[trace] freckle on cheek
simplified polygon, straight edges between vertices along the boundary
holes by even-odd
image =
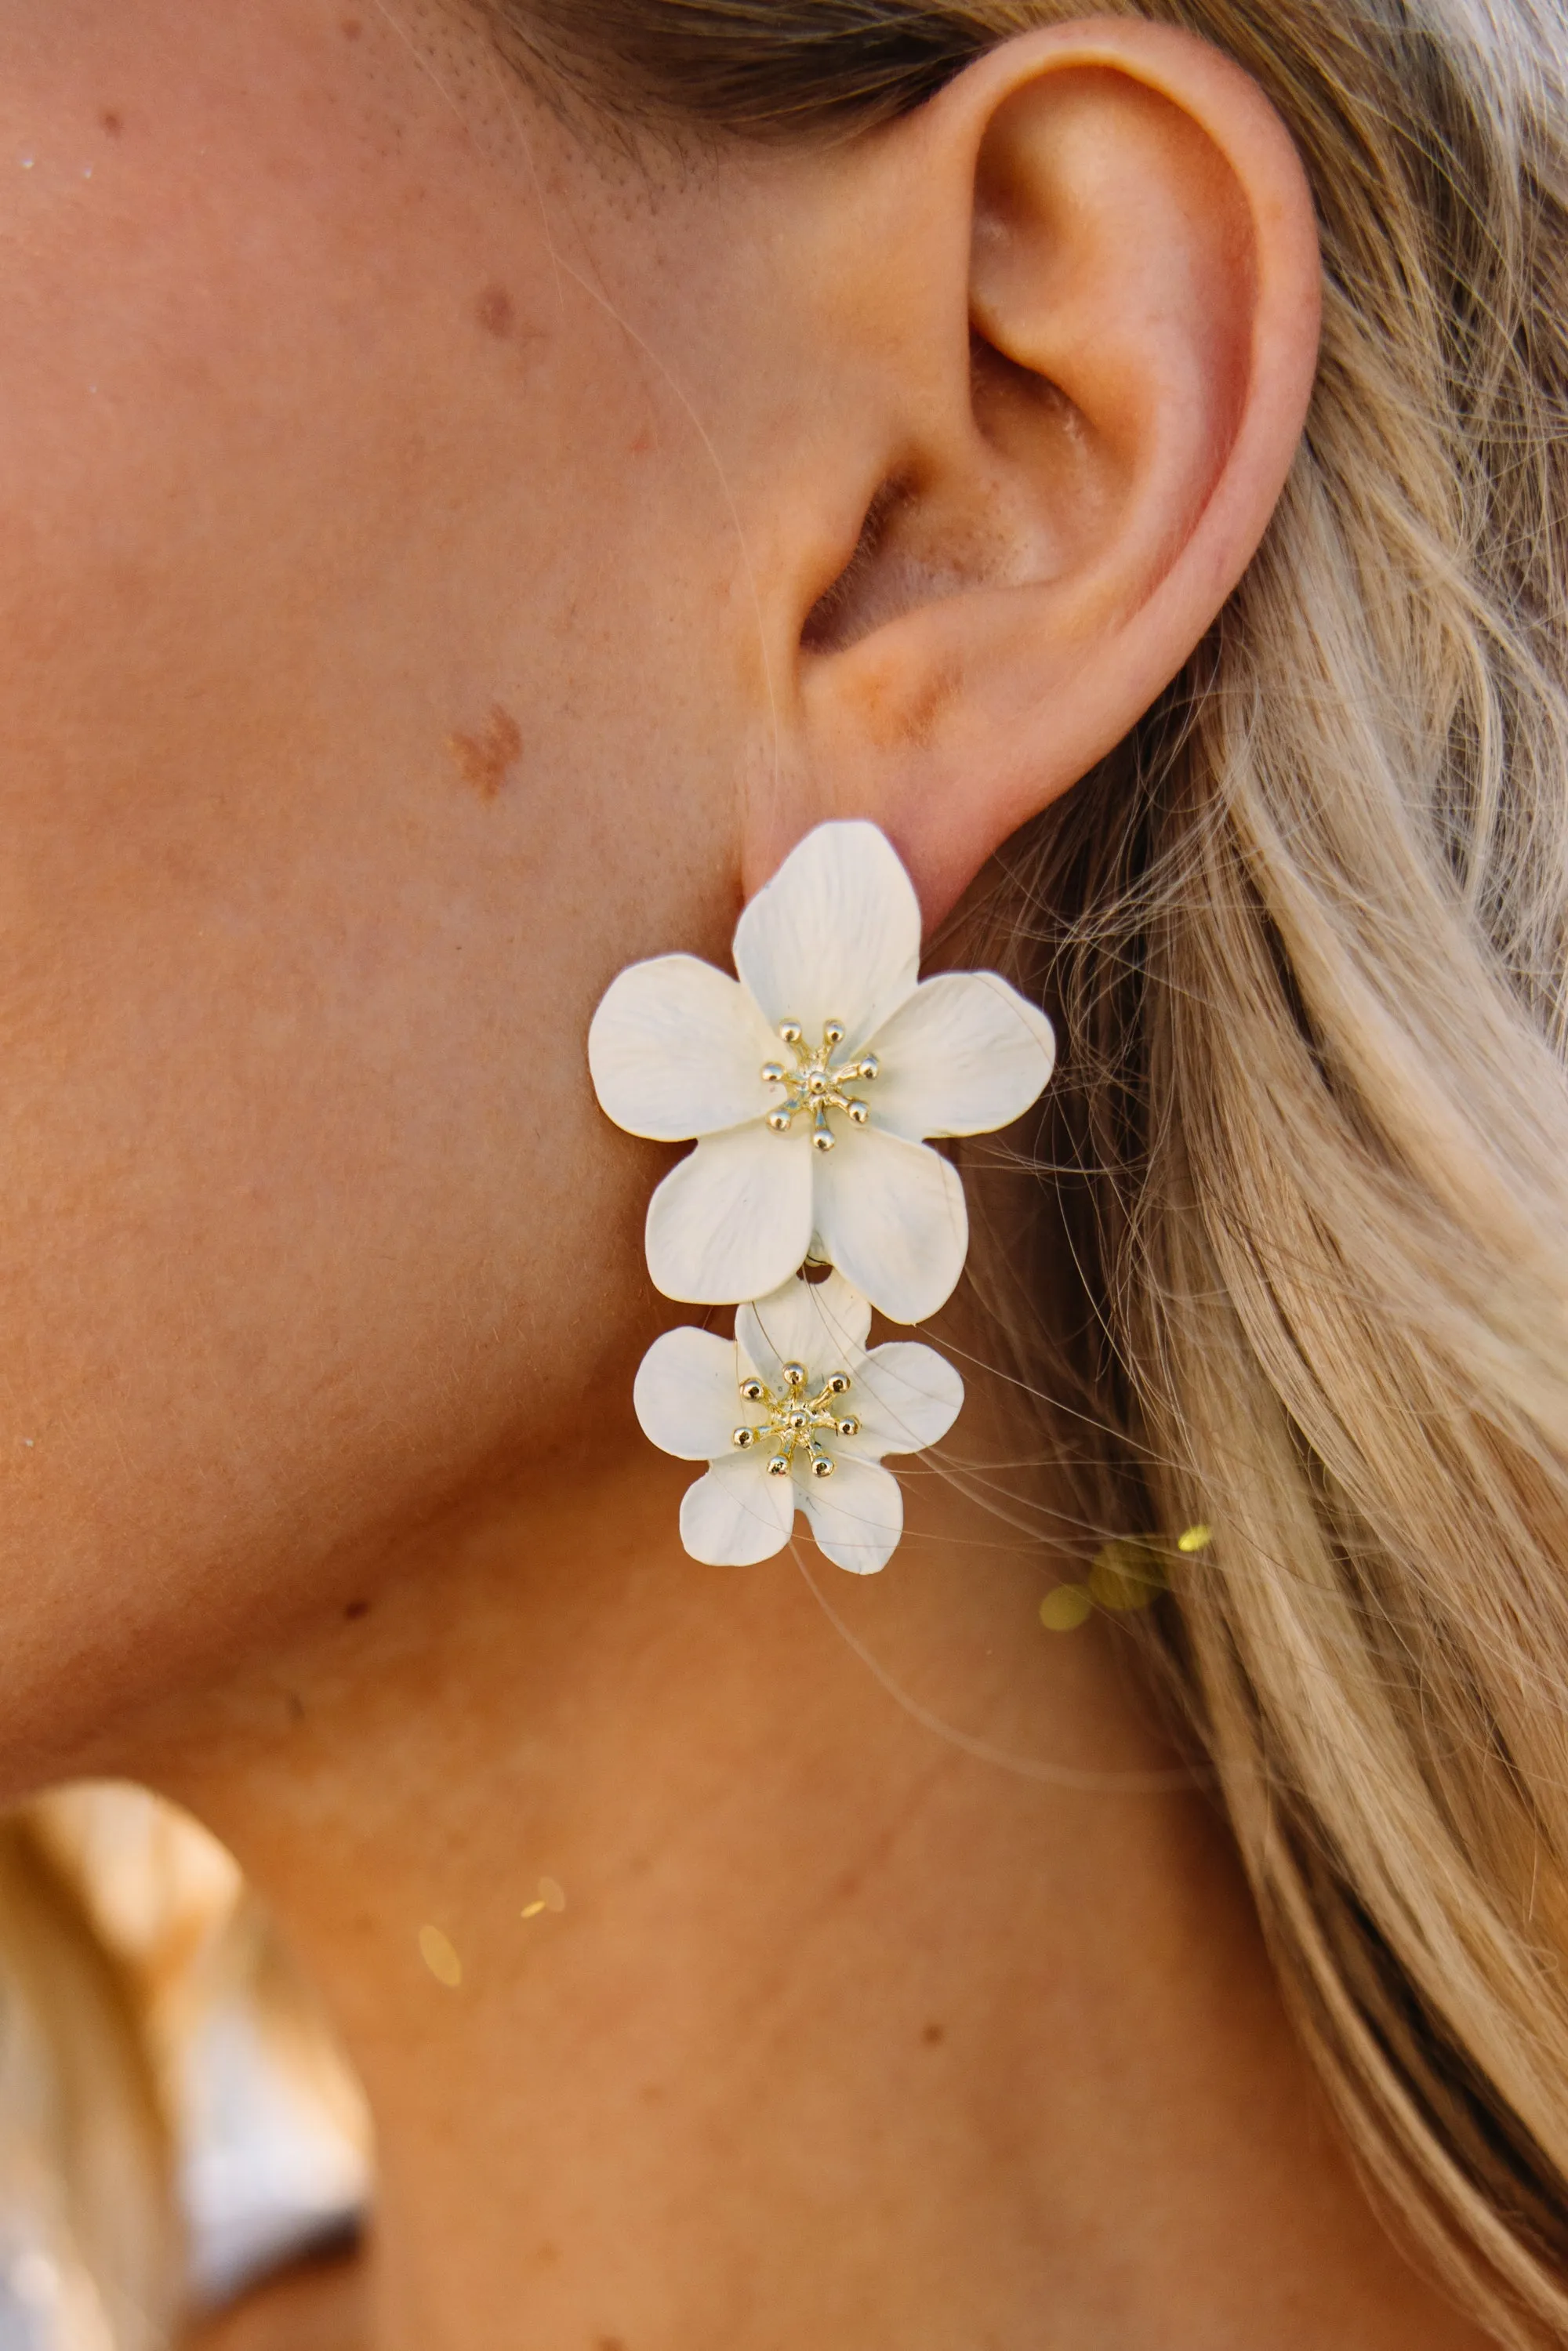
[[[122,115],[116,110],[104,110],[100,115],[100,123],[104,131],[110,137],[118,137],[122,133],[124,126]]]
[[[497,799],[522,749],[522,734],[513,716],[498,703],[493,705],[485,727],[476,734],[455,733],[449,739],[449,749],[463,780],[486,800]]]
[[[511,297],[504,286],[493,285],[483,290],[475,306],[475,316],[484,331],[503,340],[510,335],[515,322],[515,312]]]
[[[362,21],[357,17],[350,16],[343,19],[340,27],[343,38],[347,41],[353,42],[361,38],[363,29]]]

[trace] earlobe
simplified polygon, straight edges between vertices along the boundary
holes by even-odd
[[[1217,52],[1189,36],[1132,20],[1068,26],[1005,45],[889,135],[868,169],[910,172],[909,235],[926,236],[936,269],[967,249],[967,286],[925,285],[897,337],[896,431],[859,547],[837,584],[802,612],[800,686],[802,760],[817,780],[824,813],[870,815],[901,844],[929,920],[946,910],[996,845],[1113,747],[1183,664],[1256,550],[1299,444],[1315,365],[1320,276],[1311,195],[1290,138],[1252,81]],[[922,286],[920,275],[857,247],[848,228],[839,260],[865,277],[864,331],[887,336],[885,286]],[[967,235],[931,237],[932,204],[967,208]]]

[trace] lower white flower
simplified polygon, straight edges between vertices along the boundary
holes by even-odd
[[[638,1372],[633,1400],[644,1434],[666,1453],[710,1465],[684,1498],[680,1524],[685,1550],[706,1564],[752,1564],[775,1555],[789,1540],[797,1510],[805,1511],[819,1547],[831,1561],[852,1573],[873,1573],[883,1567],[903,1533],[903,1497],[897,1479],[881,1465],[883,1455],[918,1452],[945,1437],[963,1403],[962,1378],[945,1358],[919,1342],[897,1342],[867,1350],[871,1307],[836,1271],[819,1283],[794,1277],[766,1299],[739,1307],[733,1341],[688,1325],[665,1333],[650,1348]]]

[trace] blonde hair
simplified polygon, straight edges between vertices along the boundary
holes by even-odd
[[[0,1818],[0,2225],[9,2292],[36,2300],[51,2314],[50,2337],[78,2351],[161,2351],[171,2341],[179,2298],[179,2236],[169,2183],[171,2151],[164,2113],[142,2036],[135,1991],[127,1972],[96,1929],[79,1888],[57,1857],[37,1809]]]
[[[1322,367],[1303,444],[1263,548],[1189,667],[1105,768],[1008,849],[980,908],[1003,953],[1061,1006],[1069,1049],[1040,1156],[1034,1314],[1015,1332],[1035,1382],[1100,1442],[1061,1453],[1085,1518],[1113,1527],[1212,1521],[1212,1546],[1178,1571],[1164,1640],[1217,1771],[1287,1997],[1373,2183],[1501,2342],[1568,2342],[1568,1108],[1563,1065],[1568,820],[1568,20],[1537,0],[1155,0],[1135,12],[1206,36],[1255,75],[1295,135],[1317,195],[1326,287]],[[513,49],[625,116],[779,140],[873,120],[916,103],[985,46],[1077,12],[1059,0],[491,0]]]
[[[8,2341],[5,2310],[35,2302],[59,2351],[162,2351],[284,2263],[348,2241],[351,2211],[364,2204],[371,2154],[368,2109],[319,2003],[232,1858],[195,1821],[143,1790],[120,1782],[75,1782],[0,1817],[0,2336]],[[280,2142],[305,2164],[294,2210],[281,2210],[264,2159],[250,2181],[235,2179],[232,2134],[256,2110],[246,2080],[260,2064],[267,2159],[277,2162]]]

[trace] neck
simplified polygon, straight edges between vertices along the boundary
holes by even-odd
[[[861,1583],[828,1568],[806,1540],[762,1569],[695,1567],[671,1537],[685,1469],[629,1446],[625,1458],[554,1476],[444,1527],[362,1603],[356,1593],[221,1698],[167,1711],[119,1761],[206,1818],[268,1896],[337,2015],[377,2115],[382,2176],[376,2251],[378,2351],[476,2351],[518,2341],[653,2351],[683,2346],[1038,2342],[1042,2309],[1096,2337],[1085,2251],[1116,2236],[1117,2341],[1174,2343],[1171,2294],[1183,2295],[1180,2342],[1212,2343],[1230,2309],[1238,2242],[1278,2252],[1254,2336],[1295,2343],[1288,2304],[1334,2231],[1333,2273],[1373,2234],[1324,2144],[1310,2221],[1300,2213],[1301,2085],[1235,1870],[1208,1804],[1189,1789],[1052,1784],[1048,1771],[1151,1774],[1170,1767],[1109,1634],[1092,1625],[1054,1641],[1038,1627],[1041,1559],[929,1475],[912,1479],[911,1531],[885,1575]],[[462,1980],[444,1983],[421,1951],[427,1927],[451,1945]],[[1026,1767],[984,1761],[929,1725],[933,1714]],[[925,1719],[890,1695],[864,1657],[914,1697]]]

